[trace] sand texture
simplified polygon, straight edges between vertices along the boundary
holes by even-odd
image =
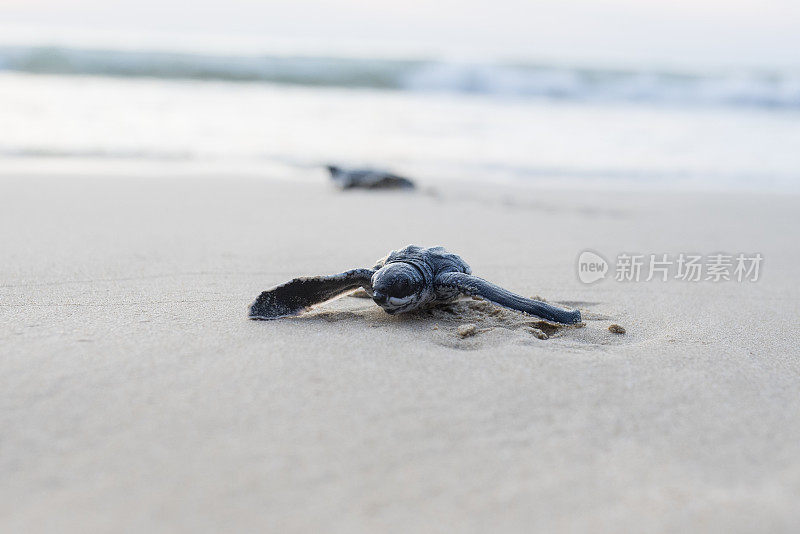
[[[281,182],[250,177],[21,176],[0,178],[0,525],[5,532],[577,532],[795,532],[800,522],[800,291],[798,287],[800,204],[797,198],[761,195],[566,192],[445,184],[414,193],[338,192],[326,184]],[[558,327],[472,299],[407,315],[389,316],[367,298],[343,297],[294,319],[247,321],[247,307],[260,291],[299,275],[327,274],[372,265],[376,259],[408,244],[443,245],[467,259],[475,274],[522,294],[582,310],[583,327]],[[760,252],[765,259],[758,283],[579,283],[575,274],[575,258],[586,248],[605,253]],[[626,329],[624,336],[608,330],[613,323]]]

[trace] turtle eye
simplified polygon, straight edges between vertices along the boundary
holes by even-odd
[[[401,297],[406,296],[412,292],[411,285],[409,278],[405,276],[399,276],[393,283],[391,289],[393,296],[397,297]]]

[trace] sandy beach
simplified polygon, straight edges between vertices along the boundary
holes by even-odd
[[[293,183],[254,176],[104,176],[28,175],[0,177],[0,481],[0,517],[7,532],[264,532],[485,532],[489,531],[792,532],[800,522],[800,381],[797,278],[800,255],[795,229],[800,225],[798,197],[760,194],[565,191],[449,183],[426,186],[420,193],[339,193],[324,182]],[[443,245],[467,259],[475,273],[519,293],[582,309],[586,327],[557,330],[544,341],[530,332],[531,318],[509,312],[495,314],[480,302],[467,299],[445,310],[391,317],[367,299],[343,297],[298,318],[264,322],[246,320],[247,307],[260,291],[298,275],[332,273],[363,266],[406,244]],[[575,261],[586,248],[613,258],[620,253],[762,253],[764,260],[758,282],[602,282],[588,286],[577,280]],[[458,326],[476,323],[478,335],[461,338]],[[626,327],[625,336],[607,331],[612,322]]]

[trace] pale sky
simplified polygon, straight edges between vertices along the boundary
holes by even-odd
[[[157,35],[165,42],[199,42],[211,48],[216,44],[239,42],[266,50],[278,43],[302,50],[326,52],[353,50],[378,54],[383,50],[423,53],[502,56],[587,61],[767,66],[778,65],[800,66],[800,0],[537,0],[290,0],[268,1],[242,0],[62,0],[0,0],[0,41],[68,41],[82,37],[87,43],[131,39]]]

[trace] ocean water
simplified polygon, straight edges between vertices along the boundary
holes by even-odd
[[[726,70],[707,72],[646,69],[616,69],[541,63],[473,62],[440,59],[253,55],[9,46],[0,48],[0,172],[207,172],[217,174],[244,172],[289,179],[322,179],[321,165],[332,163],[389,168],[426,181],[455,180],[523,183],[563,187],[800,191],[800,73],[788,71]]]

